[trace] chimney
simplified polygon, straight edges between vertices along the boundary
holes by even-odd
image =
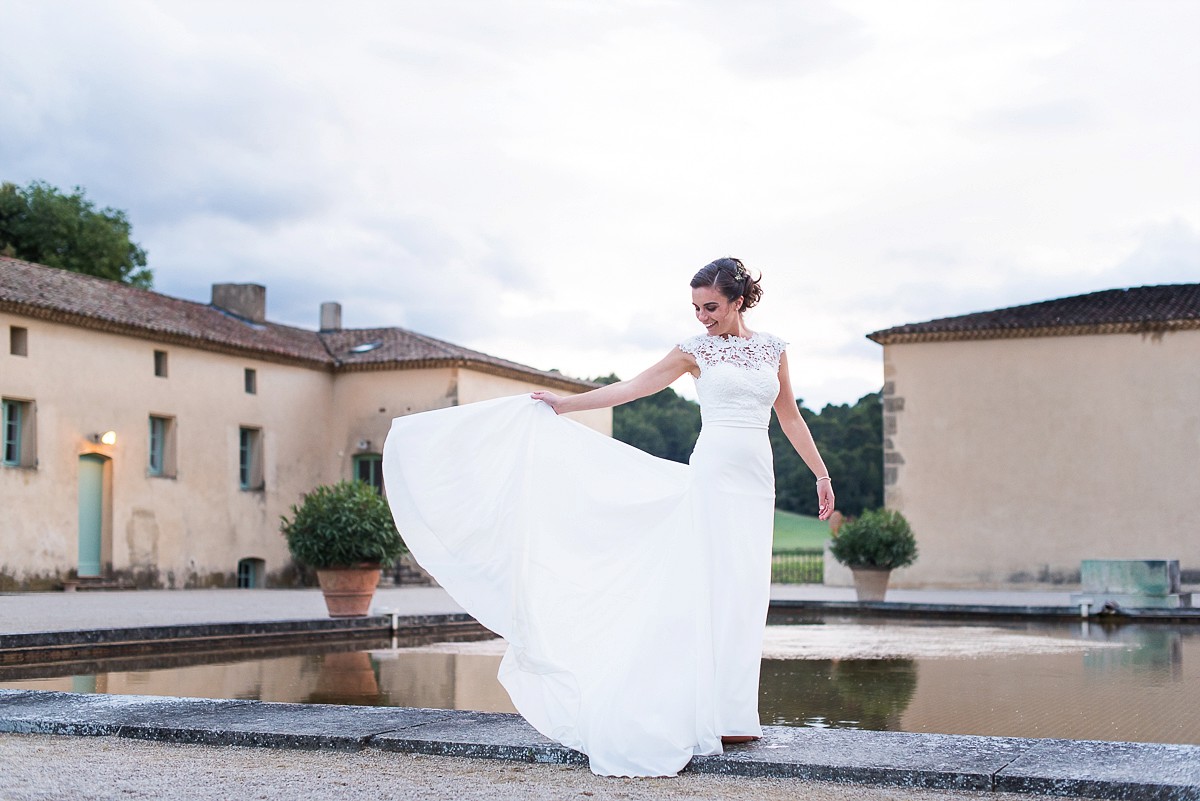
[[[240,284],[225,283],[212,285],[212,305],[225,311],[249,321],[260,324],[265,322],[265,305],[266,287],[256,284]]]
[[[337,302],[323,302],[320,307],[320,331],[336,331],[341,330],[341,304]]]

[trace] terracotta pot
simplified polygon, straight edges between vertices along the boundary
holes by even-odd
[[[886,569],[851,567],[858,602],[880,602],[884,601],[891,570]]]
[[[333,618],[366,616],[381,575],[381,568],[377,565],[354,566],[356,567],[317,569],[318,580],[324,596],[329,615]]]

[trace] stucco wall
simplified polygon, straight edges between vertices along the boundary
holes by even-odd
[[[887,506],[902,511],[912,523],[922,553],[917,564],[892,576],[898,586],[996,586],[1077,581],[1080,561],[1087,558],[1178,558],[1185,570],[1200,567],[1200,330],[1151,335],[1124,334],[885,345],[885,493]]]
[[[0,497],[6,510],[0,571],[18,580],[39,576],[63,576],[78,563],[78,459],[82,453],[98,453],[110,459],[107,519],[102,559],[121,574],[159,573],[157,583],[168,586],[216,580],[211,574],[233,575],[240,557],[264,558],[267,571],[279,570],[287,561],[286,545],[278,534],[278,521],[291,499],[320,481],[320,461],[311,458],[312,435],[330,415],[332,375],[320,371],[274,364],[0,314],[0,328],[19,325],[28,329],[29,354],[22,357],[0,352],[0,394],[36,402],[37,469],[6,467],[0,471]],[[152,415],[174,418],[176,467],[172,477],[149,476],[148,417]],[[264,491],[242,491],[238,483],[238,427],[262,428]],[[154,350],[168,352],[168,376],[154,374]],[[243,370],[248,367],[257,370],[257,395],[245,393]],[[92,442],[89,435],[115,430],[117,442],[110,447]]]
[[[233,581],[240,558],[262,559],[269,579],[291,566],[285,542],[279,531],[280,518],[314,486],[352,477],[355,454],[379,452],[394,416],[543,388],[536,384],[453,368],[332,373],[319,369],[282,365],[0,313],[0,396],[34,404],[37,465],[0,468],[0,506],[5,513],[0,534],[0,586],[50,587],[79,565],[79,456],[91,452],[106,457],[102,562],[107,572],[154,586],[190,586]],[[175,468],[167,478],[149,475],[149,415],[173,419]],[[239,485],[239,427],[262,429],[262,490],[242,490]],[[28,330],[28,355],[9,354],[9,330],[14,324]],[[611,410],[583,414],[583,422],[611,434]],[[155,376],[154,350],[167,351],[167,377]],[[89,436],[111,430],[118,434],[115,445],[95,444]],[[256,394],[245,392],[245,368],[256,370]]]
[[[463,368],[350,372],[337,375],[333,390],[335,414],[329,424],[331,450],[329,464],[341,465],[338,475],[327,475],[323,480],[332,481],[352,475],[354,455],[380,452],[393,418],[425,411],[529,392],[545,388],[537,384],[483,373]],[[611,435],[612,421],[611,410],[603,409],[571,416],[607,435]]]
[[[334,383],[334,406],[336,413],[330,419],[327,431],[329,437],[325,459],[329,471],[322,480],[329,482],[352,477],[354,455],[381,452],[394,417],[456,405],[456,368],[435,369],[354,372],[339,374]]]

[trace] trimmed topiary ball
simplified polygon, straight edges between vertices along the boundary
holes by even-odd
[[[314,569],[321,569],[369,564],[388,565],[407,550],[394,522],[387,502],[375,489],[362,481],[343,481],[333,485],[319,486],[306,494],[299,506],[291,506],[292,518],[282,517],[281,529],[294,559]]]
[[[830,543],[830,552],[837,561],[851,568],[896,569],[910,565],[916,560],[918,553],[916,541],[907,520],[897,511],[882,508],[866,511],[857,518],[850,519],[843,523]]]

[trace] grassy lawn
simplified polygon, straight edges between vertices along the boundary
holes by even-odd
[[[775,514],[774,541],[774,550],[784,550],[808,548],[821,549],[829,536],[828,524],[813,517],[796,514],[776,509]]]

